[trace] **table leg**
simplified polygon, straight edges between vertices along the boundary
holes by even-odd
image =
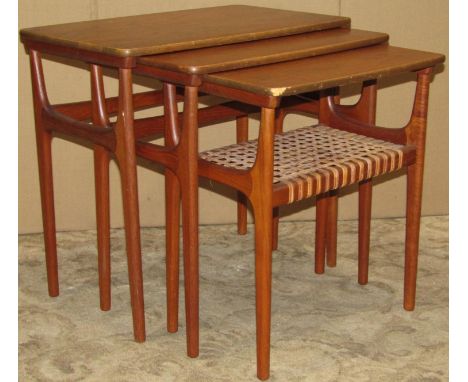
[[[271,299],[272,258],[272,212],[271,203],[268,209],[266,203],[259,203],[253,207],[255,223],[255,263],[256,285],[256,320],[257,342],[257,375],[259,379],[264,380],[269,378],[270,364]]]
[[[185,289],[185,300],[187,331],[187,352],[189,357],[197,357],[199,353],[199,289],[198,216],[198,92],[198,87],[186,86],[185,91],[183,122],[183,127],[178,151],[179,159],[178,175],[181,187],[183,230],[183,246]]]
[[[138,197],[135,146],[133,123],[132,69],[121,69],[119,71],[119,108],[115,131],[116,137],[116,157],[120,172],[123,203],[127,255],[131,302],[133,319],[134,335],[136,342],[145,342],[145,326],[144,303],[141,254]]]
[[[329,192],[327,200],[327,211],[326,244],[326,260],[327,266],[331,267],[335,267],[337,262],[337,231],[338,209],[338,193],[335,189]]]
[[[370,239],[371,214],[372,194],[372,179],[359,182],[359,217],[358,240],[358,283],[362,285],[367,284],[368,280],[369,257]]]
[[[417,163],[407,167],[407,198],[405,254],[404,292],[404,309],[410,311],[414,310],[415,306],[416,286],[416,282],[418,262],[420,223],[422,199],[422,189],[423,167]]]
[[[52,160],[51,146],[52,134],[45,129],[42,118],[42,110],[49,105],[47,97],[40,54],[39,52],[30,49],[30,56],[35,122],[36,139],[38,162],[41,200],[45,250],[48,287],[49,296],[54,297],[59,295],[58,264],[56,242],[56,234],[54,200]]]
[[[167,332],[174,333],[178,331],[179,284],[179,235],[180,195],[180,185],[177,177],[172,171],[165,169],[165,193],[166,197],[165,201],[166,219],[166,273],[167,317]]]
[[[272,204],[273,160],[275,109],[262,108],[260,129],[256,162],[251,171],[251,177],[253,184],[250,198],[253,210],[255,225],[255,274],[256,296],[256,329],[257,351],[257,377],[262,380],[268,379],[270,370],[270,342],[271,320],[271,290],[272,268],[272,246],[273,224]]]
[[[50,133],[43,130],[40,122],[36,122],[36,139],[39,170],[41,201],[43,219],[44,241],[45,246],[46,262],[49,296],[54,297],[59,295],[58,264],[56,238],[55,213],[54,204],[53,177],[52,167],[51,144],[52,137]]]
[[[371,179],[359,183],[359,218],[358,241],[358,283],[362,285],[367,284],[368,280],[369,257],[370,247],[371,218],[372,202],[372,193],[373,183]],[[356,118],[365,123],[375,125],[376,119],[377,85],[375,81],[368,81],[363,84],[361,98],[355,108]]]
[[[99,292],[100,290],[100,306],[101,310],[106,311],[110,310],[111,306],[111,270],[110,247],[110,212],[109,189],[109,154],[105,148],[99,146],[95,146],[94,151],[95,192],[96,206],[97,234],[98,256]]]
[[[166,219],[166,285],[167,307],[167,331],[173,333],[178,331],[179,285],[179,247],[180,203],[180,185],[177,175],[172,171],[166,168],[165,173],[165,193],[166,197],[165,201]],[[180,139],[180,130],[178,124],[178,114],[176,94],[176,88],[174,84],[163,83],[164,109],[164,117],[165,127],[164,131],[165,139],[165,146],[168,148],[176,148]]]
[[[110,310],[111,306],[111,270],[110,247],[110,211],[109,188],[109,168],[110,154],[103,146],[94,145],[94,151],[95,194],[96,206],[97,240],[98,252],[98,267],[99,281],[100,303],[101,310],[106,311]],[[104,127],[108,125],[109,121],[106,108],[104,86],[102,72],[102,67],[92,64],[90,68],[91,74],[91,90],[92,120],[95,125]]]
[[[327,204],[329,198],[328,193],[324,193],[326,194],[317,195],[316,200],[316,227],[315,250],[315,273],[320,274],[324,273],[325,267],[325,262],[326,242],[325,238],[327,225]]]
[[[431,78],[432,68],[428,68],[419,72],[414,102],[411,119],[407,127],[407,133],[408,141],[416,146],[416,159],[414,164],[407,167],[407,190],[406,223],[405,258],[404,291],[404,309],[410,311],[415,309],[416,286],[419,247],[420,225],[422,202],[423,180],[425,147],[428,106],[429,89]]]

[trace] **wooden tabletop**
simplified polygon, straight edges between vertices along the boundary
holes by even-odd
[[[238,70],[204,75],[204,83],[212,83],[257,94],[272,96],[285,96],[350,84],[371,79],[376,79],[393,74],[418,70],[441,63],[445,60],[445,55],[396,47],[383,44],[373,46],[350,50],[321,56]]]
[[[20,34],[23,41],[31,40],[118,56],[138,56],[192,49],[289,35],[339,27],[350,27],[350,18],[334,16],[241,5],[224,6],[177,11],[71,23],[23,29]]]
[[[151,66],[174,71],[195,74],[212,73],[292,60],[320,55],[372,45],[388,41],[388,34],[359,30],[336,28],[323,31],[312,32],[288,36],[199,49],[181,52],[139,57],[137,60],[138,64]]]

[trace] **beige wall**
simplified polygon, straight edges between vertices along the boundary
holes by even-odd
[[[448,0],[380,0],[289,0],[249,1],[243,0],[246,4],[349,16],[353,27],[389,33],[391,44],[448,54]],[[57,138],[53,146],[56,214],[58,230],[95,229],[94,190],[92,153],[87,149]],[[232,1],[210,0],[173,1],[135,0],[131,1],[115,0],[19,0],[19,28],[92,19],[228,4]],[[19,54],[19,233],[42,232],[29,67],[28,57],[20,44]],[[423,214],[448,214],[448,64],[436,77],[431,88]],[[47,60],[44,65],[50,100],[57,103],[81,100],[89,97],[89,75],[85,69],[68,66]],[[141,220],[143,226],[164,225],[163,175],[143,168],[138,168]],[[388,82],[383,82],[383,89],[379,92],[378,123],[391,126],[403,125],[409,115],[415,82],[390,87]],[[230,190],[205,183],[200,195],[200,223],[235,222],[235,203],[227,197],[234,195]],[[373,210],[374,217],[404,216],[405,194],[404,176],[375,186]],[[215,126],[204,129],[200,136],[201,149],[234,142],[234,124],[228,123],[223,126]],[[122,213],[118,172],[112,163],[111,172],[111,216],[113,228],[122,226]],[[356,218],[357,200],[355,193],[342,197],[340,205],[340,219]],[[295,208],[283,210],[287,219],[314,219],[315,210],[311,207],[301,211]],[[306,117],[291,116],[286,119],[286,130],[311,121]],[[105,81],[108,95],[116,95],[116,81],[111,78]],[[220,190],[224,196],[208,191],[211,186]],[[252,137],[259,123],[252,120]],[[135,85],[135,91],[143,90],[142,85]],[[311,206],[310,202],[299,206]]]

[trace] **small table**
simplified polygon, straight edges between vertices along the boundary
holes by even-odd
[[[262,107],[261,132],[261,136],[270,134],[274,129],[276,109],[280,107],[284,97],[316,91],[323,91],[355,83],[364,83],[375,91],[375,80],[382,77],[401,73],[418,71],[423,82],[428,85],[428,68],[445,61],[443,55],[395,47],[383,43],[319,56],[216,73],[206,73],[211,69],[221,65],[237,68],[244,56],[238,52],[245,51],[240,48],[218,47],[206,48],[199,51],[140,58],[135,71],[185,86],[185,110],[193,110],[184,114],[184,127],[197,124],[196,102],[198,91]],[[269,375],[270,315],[271,291],[271,247],[267,243],[271,242],[271,208],[291,202],[291,190],[287,187],[277,188],[271,197],[270,205],[259,215],[261,227],[255,230],[264,234],[263,244],[256,242],[257,345],[257,374],[260,379],[266,379]],[[185,145],[181,149],[188,155],[189,171],[231,186],[245,193],[253,203],[268,196],[252,186],[253,180],[235,171],[219,171],[202,159],[198,161],[197,170],[196,128],[191,137],[185,136]],[[383,129],[374,127],[371,133],[365,123],[371,125],[376,122],[369,115],[364,117],[364,124],[347,122],[347,130],[381,139],[387,139],[393,142],[406,142],[405,131],[401,129]],[[146,158],[163,163],[175,172],[180,163],[160,148],[147,143],[137,142],[137,153]],[[414,210],[418,210],[421,201],[424,142],[419,138],[411,137],[417,147],[416,174],[416,200],[412,200]],[[405,277],[405,308],[410,309],[414,308],[415,267]],[[168,98],[167,110],[172,116],[167,127],[177,135],[178,130],[175,101],[175,89],[167,89],[173,95]],[[194,252],[193,260],[185,263],[185,275],[192,274],[190,280],[198,280],[198,261]],[[194,184],[184,183],[180,176],[183,193],[192,188],[187,198],[197,199],[196,177],[192,180]],[[415,217],[409,230],[409,241],[417,242],[419,227],[419,217]],[[336,107],[345,116],[360,117],[356,107]],[[188,226],[184,220],[184,235],[195,239],[198,227]],[[186,304],[198,304],[198,295],[186,293]],[[427,108],[427,99],[418,99],[416,114]],[[192,209],[185,214],[197,214],[197,202],[192,200],[185,205]],[[237,44],[237,46],[254,44],[261,47],[263,42]],[[418,98],[425,92],[418,83]],[[413,249],[411,255],[417,257],[417,251]],[[253,53],[251,60],[258,58]],[[181,150],[177,158],[183,157]],[[180,145],[184,138],[180,137]]]

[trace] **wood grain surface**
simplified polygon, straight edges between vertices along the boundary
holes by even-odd
[[[30,40],[121,56],[137,56],[176,51],[282,36],[338,27],[349,27],[350,19],[346,17],[334,16],[241,5],[224,6],[131,16],[108,19],[86,21],[23,29],[20,34],[23,41]]]
[[[199,49],[173,53],[139,57],[137,61],[139,65],[144,65],[193,74],[211,73],[279,62],[326,54],[351,49],[377,44],[388,41],[388,34],[352,29],[336,28],[328,30],[260,40]]]
[[[383,44],[315,57],[256,67],[220,73],[204,75],[205,84],[213,84],[257,94],[279,97],[354,83],[402,72],[414,71],[435,65],[444,61],[446,56],[440,54],[396,47]]]

